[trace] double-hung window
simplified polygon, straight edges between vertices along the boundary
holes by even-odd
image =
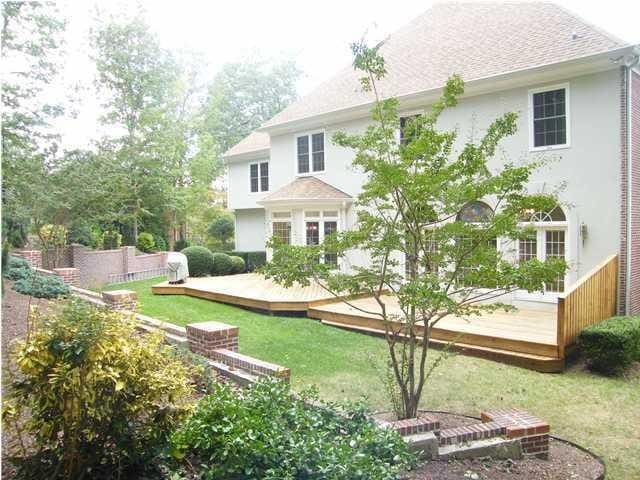
[[[301,135],[296,138],[297,158],[297,174],[303,174],[322,172],[325,170],[324,139],[324,132]]]
[[[260,162],[258,163],[251,163],[249,167],[250,171],[250,192],[254,193],[261,192],[267,192],[269,189],[269,162]]]
[[[542,150],[550,148],[559,148],[569,146],[569,90],[567,85],[550,88],[530,90],[530,126],[531,148],[535,150]]]
[[[283,244],[291,244],[291,212],[272,212],[272,231],[273,237]]]

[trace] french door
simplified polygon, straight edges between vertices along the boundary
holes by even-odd
[[[551,258],[557,258],[566,259],[567,249],[567,238],[566,229],[555,228],[540,228],[529,236],[519,240],[518,251],[518,258],[520,262],[535,259],[542,261]],[[565,287],[565,280],[564,276],[559,276],[555,281],[546,283],[544,287],[544,293],[556,294],[564,291]]]

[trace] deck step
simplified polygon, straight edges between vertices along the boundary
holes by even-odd
[[[564,368],[564,360],[555,357],[518,352],[502,349],[469,344],[461,342],[456,342],[450,349],[464,354],[497,361],[546,373],[551,373],[562,372]],[[324,324],[335,327],[378,335],[385,334],[382,330],[361,326],[327,320],[319,320]],[[442,348],[448,346],[448,342],[431,338],[430,343],[432,346]]]

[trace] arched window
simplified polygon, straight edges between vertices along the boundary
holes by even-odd
[[[566,258],[567,234],[566,221],[567,223],[566,215],[560,206],[556,206],[551,210],[547,212],[540,212],[528,213],[523,216],[523,222],[533,224],[535,230],[525,237],[519,239],[518,246],[518,258],[520,262],[536,259],[544,262],[548,258]],[[545,284],[545,291],[550,292],[560,292],[564,291],[565,283],[564,277],[559,277],[556,281]]]
[[[493,217],[494,213],[493,209],[485,203],[480,201],[472,201],[464,205],[457,216],[457,220],[469,223],[480,223],[489,221]]]

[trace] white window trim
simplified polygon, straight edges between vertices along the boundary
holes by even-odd
[[[565,249],[564,256],[565,262],[570,263],[571,247],[569,235],[569,221],[555,221],[553,222],[521,222],[518,226],[530,226],[535,228],[537,248],[536,253],[536,258],[541,261],[545,261],[546,257],[546,231],[564,231],[565,237]],[[522,290],[517,292],[516,297],[523,300],[547,300],[555,302],[558,296],[565,292],[557,292],[547,291],[545,286],[544,292],[529,292]],[[569,286],[569,273],[567,270],[564,277],[564,287],[566,292]],[[519,261],[520,255],[520,242],[516,240],[516,261]]]
[[[269,164],[268,170],[269,169],[268,179],[269,189],[265,190],[261,190],[262,185],[261,184],[260,165],[264,163],[270,164],[270,160],[261,160],[259,161],[253,161],[248,164],[248,189],[250,195],[260,195],[269,192],[271,187],[271,169]],[[258,165],[258,191],[254,192],[251,189],[251,165]]]
[[[336,232],[342,231],[341,224],[341,213],[339,209],[334,209],[332,210],[337,210],[337,216],[324,216],[324,211],[322,208],[305,209],[302,216],[304,237],[304,245],[307,246],[307,233],[306,222],[317,222],[319,230],[319,246],[325,241],[324,226],[325,221],[336,222]],[[319,216],[307,217],[306,213],[310,211],[319,211],[320,215]],[[340,271],[341,265],[341,258],[338,257],[335,269]],[[319,259],[324,264],[324,255]],[[324,209],[330,212],[332,209]]]
[[[528,120],[529,142],[529,152],[535,152],[556,150],[570,148],[571,144],[571,130],[570,87],[570,83],[563,83],[561,84],[549,85],[528,90]],[[533,99],[534,94],[561,89],[565,89],[565,106],[566,128],[566,144],[535,147],[534,144],[534,122]]]
[[[323,174],[326,172],[327,162],[327,139],[325,129],[317,130],[299,133],[294,135],[294,160],[295,158],[294,168],[295,176],[299,177],[312,176],[318,174]],[[312,135],[317,134],[322,132],[323,136],[324,170],[313,171]],[[304,136],[308,137],[309,153],[309,172],[299,172],[298,167],[298,150],[297,139]]]

